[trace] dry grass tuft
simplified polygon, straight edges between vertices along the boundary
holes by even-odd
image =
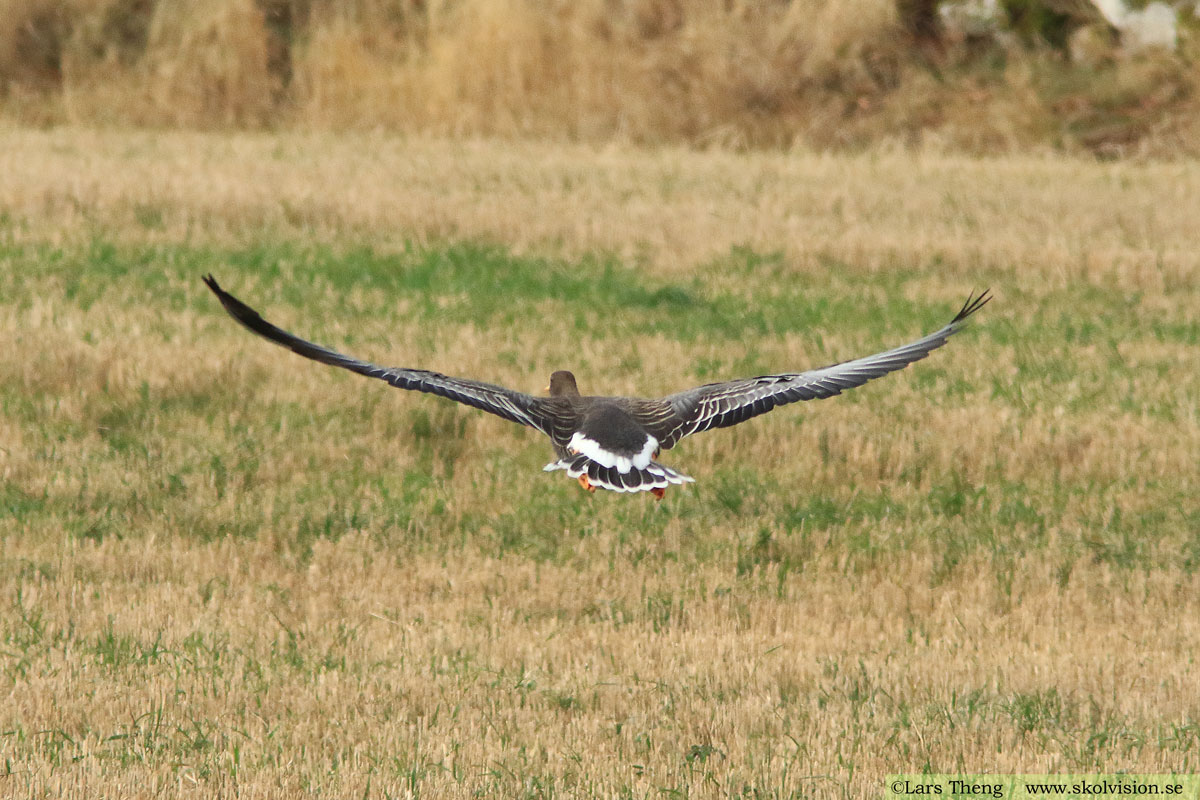
[[[879,80],[869,67],[881,57],[896,57],[900,39],[891,0],[856,0],[850,3],[807,2],[784,5],[642,2],[617,7],[601,2],[545,3],[522,0],[495,0],[431,9],[419,22],[406,14],[402,36],[380,37],[369,9],[318,23],[313,46],[297,62],[299,120],[320,127],[344,124],[346,118],[400,129],[472,134],[539,135],[589,139],[623,136],[639,139],[746,142],[768,138],[777,143],[789,143],[806,108],[805,87],[842,87],[873,92]]]
[[[934,47],[918,18],[921,5],[887,0],[796,0],[780,3],[705,0],[467,0],[460,2],[363,1],[350,4],[323,4],[284,0],[208,0],[192,3],[139,0],[4,0],[0,20],[0,112],[24,122],[224,128],[376,129],[425,134],[772,148],[860,149],[871,143],[927,144],[979,152],[1018,151],[1032,146],[1086,150],[1106,155],[1195,153],[1197,69],[1190,27],[1184,26],[1180,55],[1150,54],[1075,68],[1060,53],[1037,46]]]

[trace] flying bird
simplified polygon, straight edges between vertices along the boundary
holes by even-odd
[[[619,492],[651,492],[661,500],[668,486],[689,483],[695,480],[657,461],[660,451],[671,449],[685,436],[739,423],[792,402],[830,397],[923,359],[966,325],[968,319],[992,298],[988,291],[970,296],[956,316],[944,327],[916,341],[872,355],[804,372],[775,374],[704,385],[657,399],[581,396],[574,374],[562,369],[551,374],[546,396],[534,396],[496,385],[418,369],[377,366],[309,342],[275,326],[225,290],[209,275],[203,279],[231,316],[251,331],[310,359],[383,380],[395,387],[438,395],[538,430],[550,437],[557,458],[543,468],[547,471],[563,470],[586,490],[604,489]]]

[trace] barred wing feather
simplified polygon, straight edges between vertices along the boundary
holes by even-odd
[[[767,412],[778,406],[800,401],[827,398],[902,368],[923,358],[946,343],[947,339],[965,326],[967,318],[989,301],[991,296],[985,291],[977,297],[971,296],[951,322],[939,330],[913,342],[876,354],[804,372],[770,375],[707,385],[663,398],[674,411],[670,426],[663,430],[660,439],[663,448],[670,448],[683,437],[715,428],[731,426]]]
[[[396,387],[438,395],[488,412],[517,423],[550,433],[551,424],[544,411],[545,403],[543,399],[491,384],[448,376],[433,371],[393,367],[383,367],[342,354],[300,338],[268,322],[256,311],[222,289],[211,275],[203,279],[231,316],[251,331],[312,360],[383,380]]]

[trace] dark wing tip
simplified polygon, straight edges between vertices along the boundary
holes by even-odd
[[[973,292],[969,296],[963,307],[951,322],[952,325],[961,322],[975,313],[991,300],[992,296],[989,289],[985,289],[976,297]]]
[[[208,274],[202,277],[205,284],[217,297],[228,310],[230,301],[237,301],[229,294],[223,290],[212,274]]]
[[[207,286],[217,297],[227,312],[237,320],[253,330],[261,333],[263,327],[268,325],[258,312],[248,306],[221,288],[213,276],[209,274],[202,277]]]

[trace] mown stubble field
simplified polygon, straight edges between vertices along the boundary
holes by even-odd
[[[0,131],[0,796],[24,797],[865,797],[883,792],[886,772],[1200,772],[1200,418],[1200,259],[1196,231],[1200,166],[878,152],[860,157],[711,153],[343,136],[201,135]],[[424,367],[538,391],[554,368],[572,368],[585,392],[662,394],[709,380],[827,364],[905,342],[945,323],[973,287],[996,292],[973,326],[926,361],[832,400],[784,408],[736,428],[687,439],[663,459],[699,481],[663,500],[595,494],[540,469],[551,453],[539,435],[468,409],[309,363],[238,329],[199,281],[206,271],[285,328],[379,363]]]

